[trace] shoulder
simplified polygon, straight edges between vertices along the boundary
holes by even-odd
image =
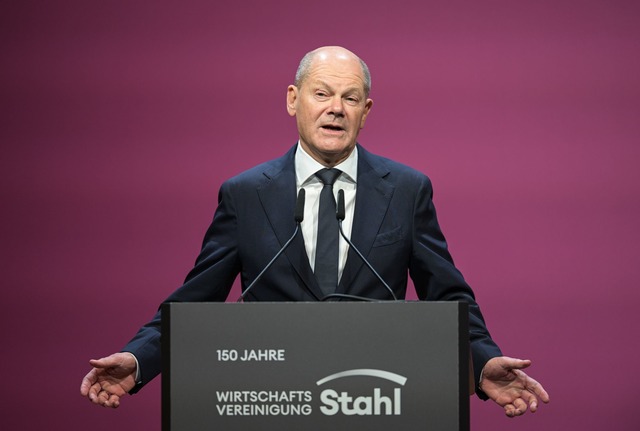
[[[395,183],[419,185],[430,185],[431,181],[426,174],[410,166],[382,156],[374,154],[359,146],[359,158],[361,161],[361,166],[369,166],[374,170],[382,177]]]
[[[293,162],[293,155],[295,151],[295,147],[288,151],[285,155],[259,164],[236,175],[230,178],[223,183],[222,188],[256,188],[287,171],[293,171],[294,167]]]

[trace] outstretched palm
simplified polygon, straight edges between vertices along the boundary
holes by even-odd
[[[498,357],[490,360],[484,367],[481,388],[490,398],[503,407],[507,416],[512,417],[524,414],[528,407],[533,413],[538,409],[538,397],[545,403],[549,402],[549,396],[541,385],[521,370],[531,365],[531,361],[502,357]]]
[[[93,402],[108,407],[118,407],[120,402],[120,398],[130,391],[135,385],[136,363],[132,356],[126,353],[117,353],[108,357],[97,360],[91,360],[90,363],[94,368],[86,375],[82,382],[81,389],[81,394],[88,397]]]

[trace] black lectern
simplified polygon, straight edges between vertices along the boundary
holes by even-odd
[[[163,306],[162,430],[166,431],[229,430],[302,430],[306,431],[379,430],[469,430],[469,357],[467,304],[454,302],[329,302],[319,303],[173,303]]]

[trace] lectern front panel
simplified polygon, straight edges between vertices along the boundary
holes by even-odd
[[[467,304],[452,302],[381,302],[371,303],[333,302],[329,303],[174,303],[163,306],[163,431],[234,430],[332,430],[400,431],[405,430],[469,430],[468,363]]]

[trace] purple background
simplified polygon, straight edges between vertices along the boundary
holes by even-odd
[[[638,340],[639,322],[633,310],[640,299],[638,253],[640,122],[640,4],[636,1],[370,1],[312,4],[290,1],[110,1],[76,1],[5,1],[0,8],[1,61],[0,166],[2,269],[1,351],[3,368],[0,427],[7,430],[160,429],[159,378],[115,411],[94,407],[79,395],[80,379],[89,370],[87,360],[117,351],[153,313],[158,303],[179,285],[192,265],[215,206],[217,189],[223,180],[255,164],[282,154],[296,141],[295,122],[285,112],[285,93],[301,55],[319,45],[340,44],[358,53],[372,68],[374,108],[360,140],[368,149],[406,163],[431,175],[441,223],[457,264],[476,291],[493,334],[506,354],[534,360],[530,373],[544,383],[553,400],[538,413],[510,421],[497,406],[472,399],[473,429],[539,429],[636,430]]]

